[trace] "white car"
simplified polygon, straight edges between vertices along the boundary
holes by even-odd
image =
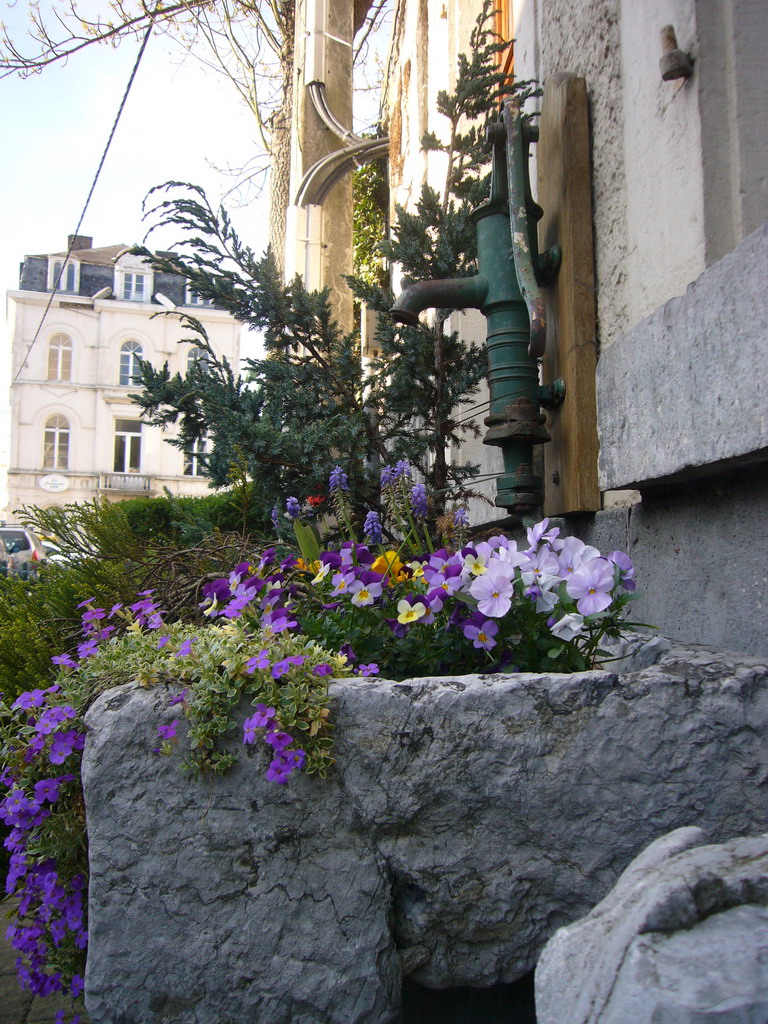
[[[11,560],[11,572],[22,576],[34,573],[40,564],[46,562],[46,554],[40,539],[34,532],[24,527],[2,525],[0,529],[0,535]]]

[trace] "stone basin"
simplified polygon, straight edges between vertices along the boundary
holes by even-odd
[[[583,916],[606,895],[628,863],[654,839],[682,826],[699,826],[714,843],[763,830],[768,813],[768,665],[756,659],[656,640],[632,643],[623,662],[580,674],[467,675],[402,681],[346,679],[331,684],[337,765],[328,780],[295,775],[282,787],[264,780],[269,751],[259,743],[228,775],[193,781],[172,760],[152,754],[158,725],[169,720],[168,689],[122,686],[103,694],[89,711],[83,769],[90,846],[89,953],[86,981],[88,1011],[94,1024],[396,1024],[403,976],[431,988],[512,982],[529,972],[555,929]]]

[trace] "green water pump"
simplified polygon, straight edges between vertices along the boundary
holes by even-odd
[[[470,277],[408,283],[389,312],[397,323],[415,327],[421,312],[429,308],[452,309],[477,308],[486,316],[490,406],[484,443],[502,448],[504,471],[497,481],[496,505],[514,514],[527,514],[543,504],[542,481],[533,471],[533,446],[550,440],[541,407],[552,407],[564,398],[561,383],[543,389],[539,385],[538,359],[543,355],[546,335],[542,287],[556,271],[560,257],[556,248],[539,255],[535,227],[543,212],[532,199],[528,172],[530,143],[537,139],[537,128],[526,120],[514,100],[507,100],[500,118],[488,127],[487,139],[493,153],[490,198],[472,213],[477,232],[478,274]]]

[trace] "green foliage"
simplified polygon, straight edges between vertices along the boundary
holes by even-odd
[[[210,357],[181,374],[143,364],[143,392],[135,397],[149,423],[177,426],[180,437],[170,442],[187,451],[196,440],[208,439],[207,471],[215,485],[222,485],[238,451],[245,459],[257,503],[267,508],[291,494],[303,497],[326,493],[326,480],[335,463],[342,463],[349,477],[354,508],[359,509],[375,500],[377,487],[370,470],[379,462],[408,458],[421,472],[434,494],[434,516],[442,514],[448,493],[460,494],[478,467],[449,465],[448,448],[479,432],[476,424],[458,414],[459,405],[474,396],[487,370],[484,348],[463,343],[445,328],[448,311],[438,311],[433,326],[397,330],[385,315],[379,317],[377,353],[370,376],[363,380],[357,335],[346,335],[334,320],[327,292],[308,293],[298,279],[286,287],[270,254],[260,258],[236,235],[225,209],[214,210],[199,187],[171,181],[152,192],[154,204],[147,212],[157,226],[179,228],[182,238],[172,253],[156,254],[137,249],[159,271],[183,274],[193,290],[263,335],[266,358],[248,361],[244,378],[212,353],[201,324],[188,316],[182,321],[195,337],[182,339],[207,348]],[[475,231],[469,213],[488,191],[483,172],[488,156],[483,142],[485,122],[496,115],[500,99],[512,90],[528,96],[530,85],[511,85],[496,66],[496,55],[506,45],[493,34],[491,3],[486,1],[472,35],[472,54],[459,58],[455,90],[439,95],[438,108],[447,120],[445,141],[429,136],[423,145],[446,152],[448,171],[442,196],[425,185],[415,211],[398,209],[391,242],[383,242],[387,210],[386,183],[378,163],[355,172],[355,276],[349,280],[355,296],[384,315],[394,297],[382,286],[381,257],[398,262],[407,275],[420,278],[462,277],[475,272]]]
[[[231,491],[201,499],[157,498],[111,503],[105,500],[45,509],[31,506],[21,510],[20,521],[42,534],[55,536],[67,562],[43,564],[34,584],[15,577],[0,580],[0,691],[10,701],[29,688],[49,686],[52,675],[51,656],[72,651],[80,637],[80,602],[90,599],[107,608],[134,600],[136,592],[152,587],[171,617],[196,618],[201,580],[227,572],[252,552],[254,540],[249,532],[243,533],[243,508],[233,504],[239,494],[237,485]],[[262,525],[262,517],[248,505],[245,526]]]
[[[352,175],[353,191],[353,274],[370,286],[383,286],[386,280],[386,268],[379,244],[386,236],[389,195],[386,168],[386,164],[381,160],[368,163],[356,168]]]
[[[253,539],[266,537],[271,528],[268,511],[250,499],[254,484],[248,479],[243,486],[237,486],[211,495],[182,497],[167,492],[163,497],[130,499],[120,503],[132,532],[143,540],[163,544],[193,545],[216,533],[240,533]]]
[[[52,673],[51,656],[71,649],[79,637],[79,615],[77,604],[92,596],[110,606],[118,601],[130,600],[136,591],[139,574],[127,564],[88,557],[69,567],[50,563],[40,569],[38,580],[33,584],[14,578],[0,581],[0,692],[10,701],[27,689],[50,686]]]
[[[178,745],[184,768],[196,775],[204,771],[223,772],[237,761],[237,748],[242,749],[242,727],[233,717],[244,701],[255,707],[258,702],[275,708],[279,727],[294,736],[308,755],[304,771],[324,777],[332,764],[327,681],[312,673],[315,665],[330,664],[334,676],[350,675],[344,658],[330,653],[308,637],[260,634],[247,629],[243,619],[196,628],[178,623],[164,629],[168,642],[159,650],[158,632],[131,630],[107,644],[75,672],[64,670],[69,698],[80,707],[90,702],[97,693],[122,683],[137,683],[143,686],[169,685],[184,696],[177,706],[189,725],[182,739],[162,745],[167,755]],[[282,677],[275,679],[267,667],[249,670],[247,661],[266,649],[272,664],[292,656],[306,659],[302,665],[290,667]],[[190,654],[178,658],[175,654],[185,640],[192,640]]]
[[[186,198],[161,203],[154,209],[163,216],[162,223],[180,224],[179,206],[184,210],[181,222],[196,233],[187,240],[185,257],[154,257],[155,268],[184,273],[197,293],[213,300],[263,335],[266,357],[246,361],[246,378],[236,377],[226,360],[220,361],[214,354],[189,369],[185,376],[142,364],[143,393],[134,396],[148,422],[163,426],[176,423],[180,437],[170,443],[187,450],[196,440],[208,438],[207,472],[217,487],[227,483],[232,465],[244,463],[253,484],[253,504],[268,509],[285,493],[322,491],[330,469],[343,451],[356,486],[367,490],[365,464],[374,449],[384,450],[364,408],[362,371],[357,336],[343,333],[333,317],[327,292],[307,293],[299,279],[284,287],[270,253],[257,261],[234,235],[224,210],[215,213],[203,198],[198,201]],[[196,344],[209,345],[202,332]],[[218,262],[210,255],[216,249]]]

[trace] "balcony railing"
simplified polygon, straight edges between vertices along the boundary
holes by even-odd
[[[130,473],[126,474],[112,473],[100,474],[99,483],[100,490],[111,491],[118,491],[132,493],[147,493],[151,491],[151,477]]]

